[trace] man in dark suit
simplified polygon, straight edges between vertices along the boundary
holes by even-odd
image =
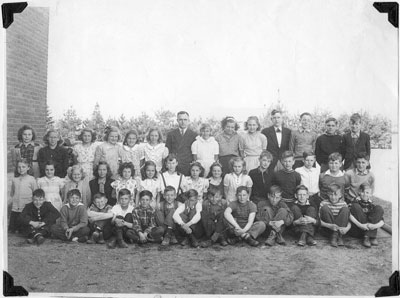
[[[289,150],[289,146],[291,135],[291,130],[282,126],[283,119],[280,110],[273,110],[271,113],[271,119],[274,124],[270,127],[266,128],[261,131],[267,138],[267,150],[273,155],[273,159],[270,165],[269,169],[274,170],[277,164],[280,159],[283,152]]]
[[[171,131],[167,134],[166,145],[170,153],[176,154],[178,163],[177,170],[180,173],[186,176],[190,176],[190,164],[193,160],[193,156],[191,150],[191,145],[196,140],[197,134],[188,127],[190,122],[189,118],[189,114],[185,111],[180,111],[177,115],[177,120],[179,127]]]

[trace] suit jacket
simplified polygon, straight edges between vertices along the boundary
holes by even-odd
[[[190,172],[189,167],[190,169],[190,164],[193,160],[191,149],[191,145],[195,140],[197,136],[195,132],[188,128],[183,136],[181,134],[178,127],[178,129],[175,129],[168,133],[166,141],[166,146],[169,150],[169,152],[177,155],[178,167],[177,171],[186,176],[189,176]]]
[[[282,136],[281,145],[279,148],[277,138],[274,126],[269,126],[271,127],[266,128],[261,131],[267,138],[267,149],[273,156],[273,160],[269,168],[273,170],[280,159],[283,152],[289,150],[289,146],[291,135],[291,130],[287,128],[283,127],[282,128]]]
[[[342,143],[344,151],[344,158],[345,160],[344,165],[344,169],[348,169],[354,161],[357,154],[363,152],[367,153],[370,157],[371,150],[370,143],[370,136],[364,132],[360,132],[360,134],[356,144],[353,144],[353,141],[351,136],[351,132],[347,132],[349,133],[344,134],[342,138]]]

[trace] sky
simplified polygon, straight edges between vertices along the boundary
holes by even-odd
[[[48,83],[48,104],[55,118],[60,117],[71,105],[83,119],[90,116],[97,101],[104,117],[117,117],[122,114],[129,118],[145,112],[151,115],[161,109],[174,111],[186,110],[194,117],[221,117],[231,114],[241,121],[251,115],[261,115],[279,98],[292,114],[316,109],[332,110],[333,116],[362,109],[397,121],[398,67],[397,45],[398,32],[387,20],[387,14],[379,13],[372,5],[373,1],[358,0],[350,1],[293,1],[185,0],[113,1],[61,0],[48,3],[50,8]]]

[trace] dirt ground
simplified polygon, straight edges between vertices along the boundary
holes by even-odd
[[[391,273],[392,254],[391,249],[391,239],[386,233],[381,233],[380,246],[365,250],[357,239],[347,239],[345,248],[331,248],[326,239],[319,238],[317,246],[300,248],[296,246],[294,238],[287,237],[288,245],[269,248],[262,246],[254,248],[242,243],[232,246],[222,247],[218,245],[208,248],[192,248],[176,245],[167,250],[160,251],[155,243],[142,246],[131,245],[126,249],[107,249],[105,245],[92,245],[73,243],[64,243],[58,240],[47,240],[41,247],[25,244],[25,239],[11,234],[8,239],[8,271],[14,278],[15,285],[22,285],[28,292],[67,293],[88,293],[193,294],[233,294],[288,295],[373,295],[382,286],[386,286]]]

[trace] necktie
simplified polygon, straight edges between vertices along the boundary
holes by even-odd
[[[281,131],[278,127],[276,130],[277,133],[281,132]]]

